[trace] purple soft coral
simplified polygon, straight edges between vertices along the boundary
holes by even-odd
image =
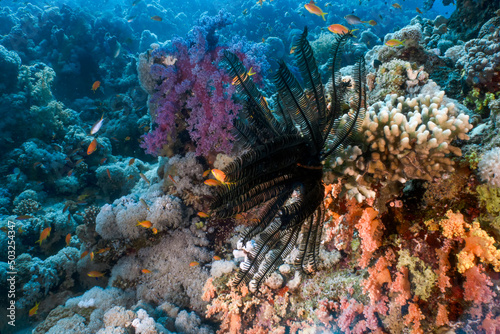
[[[252,67],[255,72],[261,73],[270,67],[264,57],[264,47],[260,44],[251,43],[244,39],[234,40],[230,47],[220,46],[215,31],[230,24],[229,14],[222,11],[215,17],[204,16],[200,19],[197,26],[192,29],[187,39],[175,38],[169,47],[157,48],[152,54],[154,61],[151,70],[152,77],[159,82],[155,92],[150,98],[150,108],[155,126],[153,131],[145,135],[142,146],[149,154],[157,154],[167,145],[172,145],[178,135],[179,129],[187,128],[191,141],[196,145],[196,154],[205,155],[211,152],[229,152],[232,147],[231,131],[233,120],[237,115],[241,106],[233,102],[232,97],[234,90],[229,77],[217,67],[221,59],[221,50],[229,48],[240,56],[248,67]],[[166,60],[169,56],[176,59],[175,63],[168,65]],[[263,79],[257,73],[254,77],[257,83]]]

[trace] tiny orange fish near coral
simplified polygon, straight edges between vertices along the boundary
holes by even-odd
[[[100,87],[100,81],[95,81],[92,86],[92,90],[94,91],[95,94],[96,90]]]
[[[201,211],[196,214],[201,218],[209,218],[210,216],[210,215],[204,212],[201,212]]]
[[[87,151],[87,155],[89,155],[96,151],[97,147],[97,139],[96,141],[95,137],[89,145]]]
[[[48,227],[44,229],[40,234],[40,239],[35,242],[41,243],[40,244],[40,246],[43,240],[44,240],[50,235],[51,227]]]
[[[146,228],[150,228],[152,225],[153,224],[149,221],[148,220],[140,221],[137,220],[138,224],[135,226],[141,226]]]
[[[68,233],[65,239],[66,245],[69,246],[71,239],[71,235],[72,234]]]
[[[40,302],[37,302],[35,306],[29,310],[29,317],[30,317],[36,314],[38,310]]]
[[[198,266],[200,264],[196,261],[194,261],[189,264],[192,268],[193,267]]]
[[[110,250],[110,247],[106,247],[106,248],[101,249],[96,252],[96,254],[101,254],[106,252]]]
[[[218,182],[224,183],[225,181],[226,176],[224,172],[218,169],[212,169],[212,173]]]
[[[96,271],[91,271],[86,274],[90,277],[98,278],[99,277],[103,277],[104,275],[104,273]]]
[[[205,180],[204,183],[209,186],[217,186],[221,183],[219,181],[212,179],[207,179],[209,180]]]
[[[148,274],[153,272],[147,269],[142,269],[141,272],[145,274]]]
[[[82,259],[86,256],[88,255],[89,251],[87,250],[85,251],[81,254],[80,259]]]

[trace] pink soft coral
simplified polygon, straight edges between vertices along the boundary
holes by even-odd
[[[240,38],[238,43],[227,46],[218,45],[218,38],[215,31],[224,27],[230,23],[229,15],[222,10],[216,17],[202,16],[198,25],[192,29],[187,39],[174,38],[169,46],[158,48],[152,52],[153,61],[151,67],[151,76],[159,83],[149,101],[150,111],[154,125],[152,131],[144,136],[142,146],[150,154],[172,154],[172,148],[186,130],[190,137],[183,136],[183,144],[189,142],[195,146],[197,155],[221,152],[227,153],[231,150],[233,138],[231,134],[233,120],[238,114],[241,107],[232,100],[234,88],[228,75],[218,67],[222,54],[222,49],[229,49],[240,57],[245,65],[252,67],[254,71],[262,70],[253,76],[256,82],[262,80],[261,73],[265,72],[269,65],[264,57],[265,47],[261,44],[252,43]],[[176,60],[167,62],[167,58]]]

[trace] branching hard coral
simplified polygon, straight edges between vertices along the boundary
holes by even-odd
[[[432,96],[424,94],[412,99],[394,95],[388,95],[384,102],[378,102],[369,107],[362,125],[363,137],[352,141],[353,145],[349,147],[335,160],[331,160],[331,166],[335,172],[348,176],[348,180],[344,185],[343,193],[360,201],[365,197],[374,197],[374,193],[366,186],[376,182],[388,183],[393,182],[405,183],[408,179],[422,179],[430,181],[443,175],[454,171],[454,163],[448,155],[461,155],[461,150],[451,144],[454,139],[468,139],[466,133],[473,127],[468,121],[469,116],[459,112],[453,103],[444,104],[444,90]]]
[[[13,213],[17,215],[30,215],[34,213],[35,213],[41,209],[41,206],[39,202],[32,199],[24,199],[18,202],[16,206],[13,210]]]
[[[225,51],[224,65],[229,69],[243,105],[240,118],[235,121],[235,128],[239,141],[247,150],[225,169],[225,184],[217,188],[217,193],[211,206],[213,214],[218,217],[229,217],[262,205],[258,224],[249,228],[239,243],[240,252],[245,258],[234,284],[250,283],[250,290],[255,291],[293,249],[301,231],[302,235],[297,262],[305,273],[311,273],[316,270],[324,218],[324,209],[322,205],[324,194],[322,160],[344,148],[345,143],[358,128],[365,103],[364,64],[363,59],[357,64],[354,76],[355,109],[339,118],[346,88],[338,71],[340,66],[340,51],[350,35],[341,35],[333,46],[332,87],[330,93],[332,97],[331,107],[326,105],[325,92],[305,29],[295,45],[295,54],[303,80],[304,90],[285,64],[281,62],[275,81],[278,91],[275,112],[271,112],[265,99],[258,90],[237,56]]]

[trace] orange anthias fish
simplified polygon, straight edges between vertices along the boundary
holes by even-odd
[[[103,277],[104,275],[104,273],[96,271],[91,271],[86,274],[90,277],[98,278],[99,277]]]
[[[112,180],[111,175],[109,168],[107,168],[106,171],[109,179]]]
[[[193,267],[198,266],[200,264],[196,261],[194,261],[189,264],[192,268]]]
[[[91,262],[92,261],[94,260],[94,252],[91,252],[90,255]]]
[[[29,310],[29,317],[33,316],[33,315],[37,314],[37,313],[39,306],[40,302],[37,302],[35,306]]]
[[[372,19],[372,20],[367,21],[369,22],[365,22],[372,26],[378,25],[377,24],[377,22],[376,21]]]
[[[97,149],[97,140],[94,138],[92,142],[89,145],[87,151],[87,155],[89,155],[96,151]]]
[[[86,256],[88,255],[89,251],[87,250],[85,251],[81,254],[80,259],[82,259]]]
[[[106,247],[106,248],[101,249],[96,252],[96,254],[100,254],[110,251],[111,248],[110,247]]]
[[[156,15],[154,16],[152,16],[151,19],[152,20],[160,22],[162,21],[162,18],[160,16]]]
[[[44,229],[40,234],[40,239],[35,242],[38,242],[41,246],[42,241],[44,240],[50,235],[51,227],[48,227]]]
[[[217,261],[221,260],[221,257],[220,257],[216,255],[214,255],[213,258],[216,262]]]
[[[392,7],[399,9],[402,9],[401,5],[397,4],[399,3],[396,3],[392,4]]]
[[[224,172],[218,169],[212,169],[212,173],[218,182],[225,183],[225,180],[226,176]]]
[[[147,269],[142,269],[141,272],[145,274],[148,274],[153,272]]]
[[[389,40],[384,44],[390,47],[393,47],[403,45],[405,40],[399,41],[401,40],[395,39],[391,39]]]
[[[209,186],[216,186],[220,185],[220,182],[216,180],[212,179],[207,179],[209,180],[205,180],[204,183],[205,184]]]
[[[129,161],[128,166],[132,166],[130,165],[134,164],[135,160],[135,158],[131,158]]]
[[[209,169],[207,170],[205,170],[202,175],[202,177],[207,177],[209,174],[211,170]]]
[[[196,214],[201,218],[209,218],[210,216],[210,215],[204,212],[201,212],[201,211]]]
[[[93,84],[91,89],[92,89],[94,93],[95,93],[98,88],[99,88],[101,83],[99,82],[101,81],[95,81]]]
[[[140,221],[137,220],[138,224],[135,226],[141,226],[146,228],[150,228],[152,225],[153,224],[149,221],[148,220]]]
[[[105,114],[102,114],[101,119],[94,124],[91,129],[90,134],[93,135],[99,131],[103,123],[103,115]]]
[[[340,24],[333,24],[329,26],[328,25],[328,30],[332,32],[332,33],[341,34],[346,34],[357,30],[359,29],[350,30],[346,27]]]
[[[423,12],[417,7],[416,6],[416,10],[419,14],[423,14]]]
[[[157,228],[152,228],[153,235],[154,233],[156,235],[158,232]]]
[[[324,21],[326,21],[325,16],[329,13],[325,13],[317,6],[316,6],[314,1],[312,0],[309,3],[304,5],[307,11],[311,13],[322,17]]]
[[[69,246],[71,239],[71,235],[72,234],[68,233],[65,239],[66,245]]]

